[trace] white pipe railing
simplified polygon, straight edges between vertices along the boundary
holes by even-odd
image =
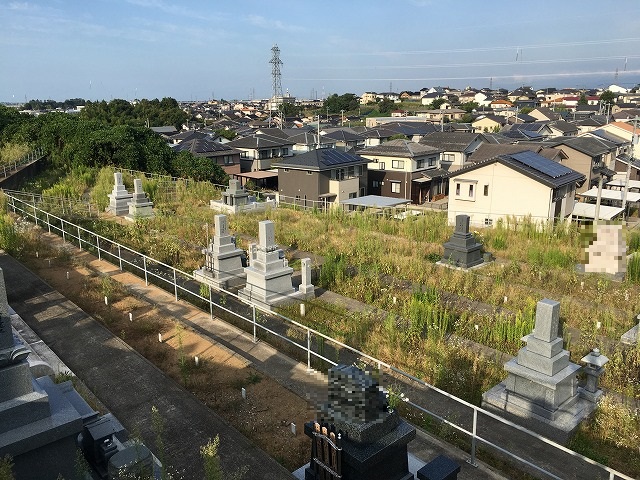
[[[529,436],[533,440],[542,442],[580,461],[609,474],[609,479],[635,480],[633,478],[571,450],[545,437],[457,397],[387,363],[367,354],[316,330],[252,302],[248,302],[232,292],[222,289],[215,289],[220,293],[234,298],[251,309],[251,319],[212,300],[211,292],[212,288],[209,284],[209,294],[205,297],[179,284],[178,278],[201,283],[193,275],[134,250],[128,247],[43,210],[25,201],[5,192],[8,202],[8,206],[13,212],[47,225],[48,232],[60,234],[66,242],[73,243],[74,239],[87,250],[96,249],[99,258],[107,261],[108,256],[114,260],[122,271],[124,265],[130,266],[133,273],[145,279],[147,285],[150,275],[168,286],[164,289],[179,299],[179,292],[190,295],[208,304],[211,317],[215,307],[247,323],[253,329],[253,341],[257,342],[257,329],[274,336],[304,351],[307,361],[307,367],[311,369],[313,357],[332,365],[338,365],[335,361],[312,349],[312,337],[327,341],[352,353],[360,359],[366,359],[381,370],[385,369],[396,378],[400,377],[408,381],[416,383],[421,389],[429,390],[471,409],[473,416],[470,430],[414,402],[407,402],[408,405],[437,419],[469,437],[471,442],[470,464],[476,465],[476,450],[477,442],[487,445],[550,478],[560,480],[564,478],[477,434],[478,418],[480,414],[488,417]],[[294,326],[305,333],[304,344],[300,343],[260,323],[257,318],[257,310],[290,326]],[[142,266],[122,256],[127,252],[135,258],[140,258]],[[154,265],[159,266],[168,271],[165,276],[150,269]],[[117,254],[113,253],[107,246],[117,247]],[[316,341],[318,348],[321,341]]]

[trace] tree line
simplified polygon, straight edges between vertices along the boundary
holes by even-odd
[[[36,117],[18,112],[15,108],[0,106],[0,147],[9,144],[18,144],[44,148],[53,166],[69,170],[82,166],[91,167],[112,166],[118,168],[129,169],[210,181],[223,184],[228,182],[228,177],[221,167],[210,160],[195,156],[189,152],[175,153],[162,138],[150,129],[132,120],[136,107],[125,107],[122,100],[101,103],[91,108],[87,114],[71,115],[60,112],[50,112]],[[172,99],[157,102],[160,112],[157,117],[165,119],[175,114],[176,101]],[[156,101],[151,101],[145,105],[152,104],[154,110]]]

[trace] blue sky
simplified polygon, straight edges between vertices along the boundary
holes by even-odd
[[[43,0],[21,1],[0,0],[0,101],[22,101],[33,98],[61,100],[78,97],[90,99],[174,97],[179,100],[221,98],[230,99],[267,98],[272,91],[270,52],[275,43],[280,49],[283,91],[302,98],[348,92],[417,90],[435,85],[513,88],[520,85],[568,87],[594,87],[612,84],[618,68],[618,84],[629,87],[640,83],[640,0],[540,0],[533,2],[490,0],[384,0],[217,0]]]

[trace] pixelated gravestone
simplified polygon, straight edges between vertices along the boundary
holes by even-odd
[[[622,225],[605,225],[599,224],[596,228],[596,240],[587,248],[588,262],[585,266],[585,272],[590,273],[606,273],[612,275],[624,275],[626,272],[626,258],[627,248],[625,239],[623,233]]]
[[[312,438],[312,460],[305,470],[305,480],[312,480],[340,478],[344,480],[407,480],[413,478],[408,469],[407,444],[415,437],[416,429],[400,418],[397,413],[388,410],[385,396],[377,381],[372,375],[353,366],[340,365],[329,369],[328,388],[328,402],[319,407],[318,421],[305,423],[305,434]],[[329,459],[318,446],[330,445],[324,440],[332,435],[340,441],[340,476],[329,476],[333,474],[327,471],[325,460]]]
[[[134,196],[128,192],[123,184],[122,175],[120,172],[114,172],[114,186],[112,191],[108,196],[110,201],[109,205],[105,210],[117,216],[122,216],[127,214],[129,210],[128,204]]]
[[[131,201],[128,203],[129,207],[129,212],[125,218],[132,221],[138,218],[154,217],[153,206],[153,202],[151,202],[145,193],[142,186],[142,179],[134,179],[134,192]]]

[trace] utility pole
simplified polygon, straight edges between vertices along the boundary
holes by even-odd
[[[628,161],[627,170],[626,174],[622,200],[622,207],[625,211],[626,212],[627,199],[629,186],[631,169],[631,164],[634,160],[635,147],[638,143],[638,137],[636,133],[636,130],[639,117],[636,115],[634,119],[633,132],[631,142],[631,146],[630,157]],[[626,213],[625,216],[626,219]]]
[[[344,111],[345,110],[341,109],[341,126],[344,126]]]

